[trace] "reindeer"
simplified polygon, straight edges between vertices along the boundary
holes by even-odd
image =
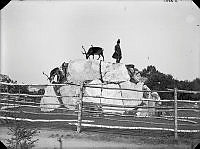
[[[62,83],[61,82],[63,78],[63,77],[62,73],[58,67],[54,68],[52,71],[51,69],[50,75],[51,76],[49,76],[43,72],[43,73],[47,78],[48,81],[49,79],[50,83]],[[57,81],[55,82],[54,79],[56,75],[57,77]]]
[[[93,55],[93,59],[94,59],[94,55],[99,55],[99,56],[98,60],[99,59],[101,55],[103,58],[103,62],[104,60],[103,49],[100,47],[93,47],[91,44],[91,46],[88,51],[87,53],[85,49],[82,45],[82,47],[84,50],[85,51],[81,53],[84,55],[85,54],[86,55],[86,59],[87,59],[91,56],[89,55]]]
[[[50,83],[51,83],[62,83],[66,81],[67,79],[67,75],[68,63],[64,62],[63,61],[61,68],[59,68],[57,67],[52,70],[51,69],[50,75],[51,76],[49,76],[43,72],[43,73],[47,78],[48,81],[49,79]],[[57,77],[57,81],[55,82],[54,79],[56,75]]]

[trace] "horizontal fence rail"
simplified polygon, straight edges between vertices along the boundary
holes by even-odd
[[[196,94],[200,94],[200,91],[194,91],[182,90],[177,90],[177,92],[181,93],[185,93]],[[175,89],[168,89],[169,91],[173,91]]]
[[[199,105],[200,101],[186,100],[178,99],[178,94],[183,94],[187,93],[192,94],[199,94],[200,91],[192,91],[173,89],[169,89],[165,91],[151,90],[151,91],[122,88],[109,88],[102,85],[113,84],[119,84],[112,82],[107,82],[100,84],[87,84],[83,83],[77,84],[72,83],[58,84],[17,84],[0,82],[0,86],[6,87],[4,91],[0,93],[0,119],[34,122],[64,122],[77,127],[77,132],[81,132],[83,127],[90,127],[118,129],[145,130],[161,130],[174,132],[175,139],[178,139],[178,132],[200,132],[200,109]],[[102,90],[115,90],[135,92],[148,93],[156,92],[160,94],[163,93],[167,93],[174,94],[174,99],[163,99],[159,101],[155,99],[143,98],[122,98],[85,95],[85,88],[99,88]],[[67,86],[75,86],[79,88],[79,92],[75,95],[64,95],[66,96],[58,95],[43,95],[19,92],[17,93],[10,93],[8,89],[9,86],[21,86],[44,87],[50,86],[60,88],[58,87]],[[172,103],[172,106],[160,105],[139,105],[135,106],[129,105],[121,105],[104,103],[86,102],[85,98],[91,98],[95,100],[100,99],[117,101],[121,100],[122,102],[127,101],[140,101],[148,103],[153,102]],[[75,104],[63,103],[53,103],[40,103],[41,99],[45,97],[50,99],[53,98],[61,99],[65,97],[78,100]],[[161,115],[145,115],[146,113],[150,113],[152,112]],[[143,113],[144,115],[137,115],[138,112]],[[185,112],[190,113],[189,115],[185,115]],[[181,105],[185,103],[189,106]],[[41,109],[45,110],[42,113]]]

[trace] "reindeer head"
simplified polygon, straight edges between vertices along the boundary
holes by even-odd
[[[55,76],[57,75],[55,74],[51,74],[53,75],[50,75],[49,80],[51,84],[52,82],[53,81]]]
[[[49,78],[50,83],[52,83],[52,82],[57,74],[57,77],[60,77],[58,76],[59,68],[57,67],[55,68],[52,70],[51,70]]]

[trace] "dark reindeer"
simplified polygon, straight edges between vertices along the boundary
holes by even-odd
[[[62,75],[62,73],[58,67],[57,67],[55,68],[52,70],[51,69],[50,75],[51,76],[49,76],[43,72],[43,73],[47,78],[50,82],[50,83],[61,83],[63,78],[65,77]],[[57,81],[55,82],[54,79],[56,75],[57,77]]]
[[[85,49],[82,45],[82,47],[84,50],[84,52],[81,52],[86,55],[86,59],[87,59],[91,56],[89,55],[93,55],[93,59],[94,59],[94,55],[99,55],[99,56],[98,60],[99,59],[101,55],[103,58],[103,62],[104,60],[103,49],[100,47],[93,47],[92,44],[88,51],[87,53]]]
[[[50,82],[51,83],[62,83],[66,81],[67,81],[67,75],[68,63],[64,62],[61,67],[62,68],[59,68],[57,67],[52,70],[51,69],[50,75],[51,76],[49,76],[43,72],[43,73],[47,78]],[[55,82],[54,80],[55,76],[57,76],[57,80]]]

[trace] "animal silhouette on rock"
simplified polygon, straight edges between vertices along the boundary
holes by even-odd
[[[81,53],[85,55],[86,55],[86,59],[87,59],[91,56],[89,55],[93,55],[93,59],[94,59],[94,55],[98,55],[99,56],[97,60],[100,58],[100,55],[103,59],[104,62],[103,48],[99,47],[93,47],[91,44],[91,46],[87,52],[86,51],[84,47],[82,45],[82,47],[84,50],[85,51]]]

